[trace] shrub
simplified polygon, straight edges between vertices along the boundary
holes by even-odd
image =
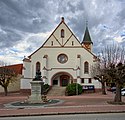
[[[44,90],[49,89],[50,86],[48,84],[44,84]]]
[[[82,92],[82,86],[80,84],[76,83],[73,83],[69,84],[66,88],[66,95],[71,96],[72,95],[76,95],[77,93],[76,89],[77,91],[78,89],[78,94],[81,94]]]
[[[43,94],[47,94],[48,90],[49,92],[50,86],[51,85],[46,84],[44,84],[43,87]]]

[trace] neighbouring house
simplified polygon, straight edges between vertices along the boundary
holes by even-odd
[[[90,89],[93,85],[95,89],[100,89],[101,87],[101,83],[95,80],[91,77],[91,66],[97,62],[97,57],[93,54],[92,50],[93,44],[89,33],[88,26],[86,26],[85,33],[83,39],[81,43],[68,26],[65,22],[63,16],[59,24],[48,38],[43,44],[43,45],[26,58],[23,59],[23,70],[22,75],[23,73],[23,77],[21,80],[20,88],[22,92],[26,92],[31,90],[30,82],[35,76],[37,71],[40,71],[43,79],[44,83],[48,84],[51,86],[58,86],[63,87],[61,86],[66,86],[70,83],[78,83],[82,85],[85,88],[90,86]]]
[[[23,64],[13,64],[15,65],[2,66],[0,67],[5,67],[9,69],[14,71],[17,75],[17,81],[14,82],[9,84],[8,88],[8,92],[15,92],[20,91],[20,79],[22,75]],[[3,87],[1,85],[0,87],[0,93],[3,93],[4,91]]]

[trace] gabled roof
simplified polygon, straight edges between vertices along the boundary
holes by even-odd
[[[4,68],[3,67],[13,70],[16,74],[21,74],[22,75],[23,64],[13,64],[15,65],[2,66],[0,68]]]
[[[63,23],[72,34],[72,36],[74,36],[75,38],[78,42],[79,43],[79,47],[86,49],[88,52],[91,53],[92,55],[95,55],[89,51],[84,46],[82,46],[82,44],[80,42],[77,37],[74,35],[74,33],[71,31],[71,29],[67,26],[67,24],[65,23],[64,18],[63,16],[61,21],[58,26],[55,28],[55,30],[52,32],[52,34],[48,37],[48,39],[43,43],[44,44],[29,56],[28,57],[31,58],[32,55],[35,54],[37,51],[44,47],[44,46],[47,42],[54,33],[59,27]],[[91,39],[89,34],[88,28],[86,27],[85,35],[84,35],[84,39],[83,38],[84,42],[91,42],[93,44],[91,40]],[[85,40],[84,40],[85,39]],[[61,46],[60,47],[61,47]]]
[[[64,19],[64,17],[62,17],[62,19],[60,23],[52,33],[49,37],[44,43],[42,46],[42,48],[45,44],[53,34],[59,27],[62,23],[65,25],[72,34],[76,39],[81,47],[82,47],[81,43],[80,42],[76,37],[74,34],[65,22]]]
[[[84,37],[82,43],[82,44],[87,43],[92,43],[93,45],[93,43],[90,36],[89,31],[87,26],[85,32]]]
[[[64,17],[62,17],[62,19],[60,23],[59,24],[48,38],[43,44],[43,45],[34,52],[29,56],[28,55],[29,58],[40,49],[43,47],[44,47],[44,46],[49,39],[53,34],[59,27],[63,22],[64,24],[72,34],[76,39],[78,42],[80,47],[83,47],[80,42],[74,34],[67,25],[64,20]]]

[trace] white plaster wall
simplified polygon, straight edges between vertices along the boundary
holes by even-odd
[[[59,29],[54,32],[54,36],[56,36],[56,38],[60,41],[62,41],[61,34],[61,29],[64,29],[64,34],[65,38],[64,36],[63,41],[64,44],[71,35],[71,32],[69,30],[65,25],[63,22],[58,28]]]
[[[81,46],[80,42],[77,40],[76,39],[74,36],[64,23],[62,23],[52,35],[53,36],[50,36],[49,40],[47,40],[44,46],[51,46],[51,41],[53,41],[53,46],[60,46],[61,43],[62,46],[63,45],[65,44],[65,46],[72,46],[72,41],[74,41],[74,46]],[[61,35],[61,29],[64,29],[64,36],[65,36],[62,40]],[[60,44],[58,43],[57,40],[60,42]],[[56,38],[54,38],[55,35]],[[67,41],[68,39],[68,43]]]
[[[29,83],[33,80],[31,79],[26,79],[22,78],[20,82],[20,89],[31,89],[31,84]]]
[[[51,80],[52,76],[57,73],[60,72],[66,72],[70,74],[76,79],[76,71],[72,70],[75,69],[76,69],[77,65],[77,56],[78,54],[81,55],[80,62],[80,75],[81,73],[80,77],[83,78],[89,78],[92,76],[89,74],[84,74],[84,62],[86,61],[88,62],[90,67],[93,63],[93,55],[87,51],[83,48],[41,48],[37,53],[33,54],[32,58],[31,56],[32,62],[31,64],[34,65],[33,69],[34,73],[33,71],[33,77],[35,77],[35,71],[36,67],[35,66],[37,61],[38,63],[38,60],[41,64],[41,70],[43,75],[43,71],[42,70],[44,66],[43,57],[44,55],[48,55],[48,58],[47,69],[52,69],[52,71],[48,71],[48,77],[47,75],[48,79],[49,80]],[[58,62],[57,58],[59,54],[63,54],[62,53],[66,54],[68,57],[68,61],[66,63],[62,64]],[[65,69],[60,69],[60,68],[64,68]],[[49,85],[51,82],[49,81]],[[90,70],[90,68],[88,69]]]
[[[31,62],[25,62],[24,60],[23,65],[24,69],[23,70],[23,74],[24,78],[32,78],[32,73],[31,69],[32,71],[31,66]]]

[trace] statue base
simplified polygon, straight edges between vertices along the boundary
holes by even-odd
[[[41,89],[43,85],[43,82],[41,81],[32,81],[30,82],[31,86],[31,97],[30,95],[27,102],[30,103],[42,103],[43,101],[41,97]]]

